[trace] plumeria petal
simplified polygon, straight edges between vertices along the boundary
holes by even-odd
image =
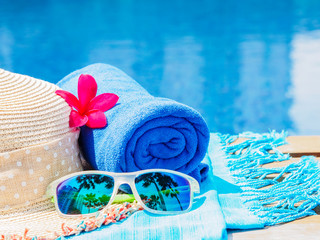
[[[112,108],[117,102],[119,98],[116,94],[110,93],[104,93],[102,94],[101,94],[92,99],[89,105],[88,110],[96,109],[100,110],[104,112]]]
[[[73,94],[63,90],[56,90],[55,93],[60,96],[72,107],[73,107],[78,110],[81,108],[80,105],[80,103],[78,99]]]
[[[104,112],[101,111],[96,109],[92,109],[94,110],[90,110],[87,114],[88,118],[86,125],[87,126],[91,128],[102,128],[106,126],[107,124],[107,120],[105,115]]]
[[[79,101],[81,105],[81,110],[78,111],[82,114],[86,112],[87,111],[89,102],[96,96],[97,90],[97,84],[95,80],[91,75],[85,74],[81,74],[78,81],[78,93]]]
[[[73,110],[72,110],[70,114],[69,125],[71,127],[80,127],[84,125],[88,122],[88,117],[85,115],[80,115],[77,111]]]

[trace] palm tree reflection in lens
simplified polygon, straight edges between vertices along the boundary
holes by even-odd
[[[87,174],[73,177],[59,184],[57,188],[57,200],[60,211],[65,214],[82,214],[93,213],[98,211],[108,204],[112,194],[114,185],[114,181],[111,177],[103,175],[95,174]]]
[[[189,207],[190,203],[190,189],[189,182],[184,178],[178,175],[167,173],[155,172],[157,173],[148,173],[140,175],[135,179],[135,183],[137,191],[140,197],[146,206],[154,210],[167,211],[181,211],[185,210]]]

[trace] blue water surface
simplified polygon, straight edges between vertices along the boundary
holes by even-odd
[[[320,84],[320,1],[290,0],[268,0],[264,1],[248,0],[164,0],[158,1],[136,0],[96,0],[92,1],[76,0],[31,0],[27,1],[0,0],[0,67],[12,71],[37,77],[54,83],[72,71],[92,63],[100,62],[112,64],[123,70],[135,79],[153,95],[171,98],[189,105],[200,111],[208,123],[210,130],[225,133],[236,133],[244,131],[266,132],[270,129],[288,130],[293,134],[320,134],[320,113],[319,109],[320,97],[318,91]]]

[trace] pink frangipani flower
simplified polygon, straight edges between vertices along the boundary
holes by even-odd
[[[78,93],[79,101],[72,93],[62,90],[56,90],[56,94],[62,97],[73,109],[71,110],[69,123],[70,127],[79,127],[85,125],[91,128],[104,128],[107,124],[107,120],[104,112],[112,108],[117,102],[119,98],[116,94],[110,93],[104,93],[96,96],[97,90],[97,84],[94,78],[90,75],[86,74],[82,74],[79,78],[78,83]]]

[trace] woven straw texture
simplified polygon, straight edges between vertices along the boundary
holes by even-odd
[[[30,146],[52,141],[66,134],[70,131],[69,124],[69,120],[70,108],[66,102],[54,93],[58,88],[56,85],[27,76],[13,73],[0,69],[0,152],[6,152]]]
[[[23,207],[14,209],[20,214],[7,215],[6,217],[2,216],[0,219],[0,235],[5,235],[7,236],[16,234],[17,235],[22,236],[27,228],[28,230],[28,236],[33,237],[46,237],[52,239],[62,234],[62,224],[72,225],[79,224],[79,219],[67,219],[60,217],[55,209],[53,204],[47,199],[43,198],[38,200],[38,201],[28,208],[23,208]]]

